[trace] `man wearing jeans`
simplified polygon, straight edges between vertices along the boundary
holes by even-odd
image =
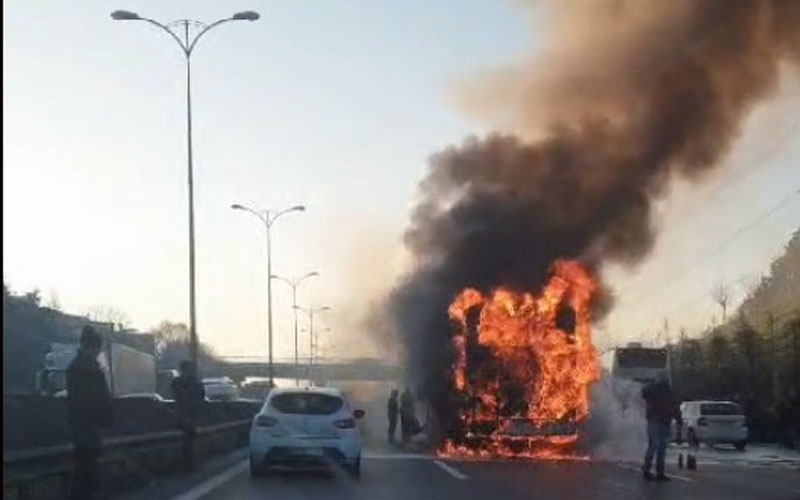
[[[646,386],[641,393],[646,405],[646,410],[648,445],[642,469],[643,477],[647,480],[667,481],[670,479],[664,474],[666,449],[669,441],[671,419],[675,418],[679,427],[682,423],[679,409],[668,382],[666,375],[661,375],[658,380]],[[656,455],[656,474],[654,477],[651,471],[653,456]]]

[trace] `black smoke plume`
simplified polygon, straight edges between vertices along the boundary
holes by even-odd
[[[774,92],[783,73],[796,78],[800,49],[800,0],[561,0],[547,4],[553,32],[544,58],[490,79],[468,98],[472,107],[505,118],[504,130],[480,138],[472,137],[433,156],[404,240],[413,260],[412,272],[388,295],[387,313],[405,351],[408,378],[442,423],[450,418],[451,326],[447,317],[448,304],[467,285],[486,291],[503,284],[521,291],[539,291],[554,259],[578,259],[595,272],[606,262],[634,265],[646,257],[657,236],[651,215],[653,201],[663,194],[674,176],[696,179],[722,163],[751,109]],[[611,301],[598,299],[595,315],[603,316]]]

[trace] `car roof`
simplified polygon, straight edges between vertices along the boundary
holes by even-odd
[[[315,387],[295,388],[275,388],[270,391],[270,396],[275,396],[283,394],[291,394],[302,393],[319,394],[342,397],[343,393],[340,389],[332,387]]]

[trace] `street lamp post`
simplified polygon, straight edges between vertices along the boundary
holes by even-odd
[[[143,21],[151,24],[161,29],[177,42],[185,56],[186,68],[187,129],[188,196],[189,214],[189,276],[190,314],[189,328],[190,332],[190,358],[197,367],[198,341],[196,319],[195,251],[194,197],[193,174],[192,119],[191,108],[191,55],[200,38],[212,29],[224,23],[232,21],[254,21],[260,18],[259,13],[252,11],[245,11],[236,13],[228,18],[221,19],[210,24],[206,24],[198,21],[183,19],[166,24],[161,23],[152,19],[143,17],[133,12],[124,10],[117,10],[111,13],[112,19],[122,21]],[[195,28],[196,32],[192,35],[189,27]],[[177,34],[174,30],[178,30],[182,35]]]
[[[309,317],[309,357],[308,378],[311,382],[311,373],[313,362],[314,340],[314,325],[313,321],[315,312],[327,311],[331,309],[330,307],[326,306],[314,308],[314,307],[307,308],[302,308],[298,306],[294,306],[296,310],[300,310],[306,313]]]
[[[300,277],[292,278],[284,278],[280,276],[272,275],[271,278],[282,281],[290,286],[292,290],[293,304],[292,303],[294,318],[294,329],[295,351],[295,364],[296,386],[299,386],[299,347],[298,340],[297,293],[297,289],[300,283],[305,280],[312,277],[319,276],[318,272],[314,271],[306,274]]]
[[[274,222],[281,216],[291,212],[304,211],[305,207],[302,205],[298,205],[272,213],[271,211],[267,210],[260,212],[240,204],[234,204],[230,207],[235,210],[242,210],[250,213],[258,217],[264,225],[266,230],[267,264],[267,291],[268,313],[268,375],[271,387],[274,382],[273,353],[273,332],[272,309],[272,278],[271,251],[271,228]]]

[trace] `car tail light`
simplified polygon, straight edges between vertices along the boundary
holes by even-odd
[[[334,426],[340,429],[352,429],[356,427],[356,420],[353,418],[348,418],[346,419],[338,420],[333,422]]]
[[[258,416],[255,421],[255,425],[259,427],[273,427],[278,424],[278,420],[272,417],[266,416]]]
[[[700,426],[707,426],[707,421],[705,417],[700,417],[697,422],[697,425]]]

